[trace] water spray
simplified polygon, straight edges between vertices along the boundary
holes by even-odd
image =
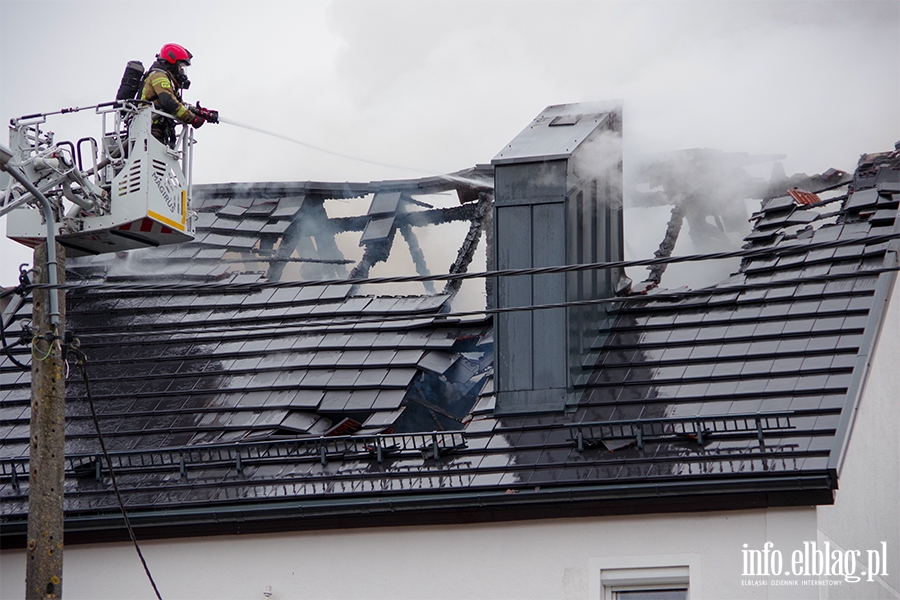
[[[420,173],[429,176],[435,176],[434,173],[411,167],[385,163],[348,155],[327,149],[275,132],[267,130],[219,116],[219,122],[235,126],[285,140],[323,153],[354,161],[395,169]],[[493,182],[482,180],[470,179],[449,174],[436,175],[450,180],[482,188],[493,188]]]

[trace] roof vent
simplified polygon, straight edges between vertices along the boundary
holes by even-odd
[[[565,126],[572,126],[578,123],[582,115],[562,115],[553,118],[549,124],[548,127]]]

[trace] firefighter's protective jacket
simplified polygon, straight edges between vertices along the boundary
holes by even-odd
[[[145,79],[140,98],[152,102],[157,109],[169,113],[185,124],[191,123],[196,117],[195,113],[181,100],[181,89],[174,77],[168,70],[154,65],[149,72]],[[163,117],[156,116],[153,121],[153,136],[167,144],[166,133],[170,130],[174,136],[174,123]]]

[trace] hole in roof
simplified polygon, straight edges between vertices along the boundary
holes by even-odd
[[[818,176],[808,177],[802,174],[786,175],[779,162],[784,156],[723,152],[711,149],[691,149],[635,158],[625,163],[624,215],[625,259],[647,258],[662,250],[661,244],[669,232],[677,235],[674,247],[669,243],[668,252],[673,256],[734,251],[741,249],[752,230],[752,217],[763,217],[774,225],[763,232],[773,234],[808,235],[808,228],[816,229],[835,220],[833,213],[841,208],[836,200],[846,194],[846,185],[818,194],[824,204],[791,213],[794,203],[786,193],[793,186],[814,190],[825,185]],[[660,288],[673,289],[684,286],[695,289],[718,284],[740,269],[739,258],[672,264],[665,267]],[[780,195],[788,202],[782,211],[773,210],[766,214],[761,211],[761,197],[775,198]],[[650,271],[643,268],[629,268],[628,274],[636,283],[650,276]],[[672,214],[676,205],[683,215]],[[782,217],[787,221],[781,226],[776,226]]]

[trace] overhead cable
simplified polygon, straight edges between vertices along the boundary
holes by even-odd
[[[249,283],[214,282],[208,283],[105,283],[31,284],[27,289],[48,289],[157,292],[212,292],[241,293],[261,291],[265,289],[316,287],[335,285],[353,285],[460,280],[483,278],[562,273],[619,268],[738,258],[772,258],[822,249],[835,248],[851,245],[873,245],[900,238],[900,233],[890,233],[868,237],[795,244],[785,246],[646,259],[614,261],[553,266],[463,273],[381,277],[357,279],[337,279],[294,281],[264,281]]]
[[[121,495],[113,469],[113,464],[105,443],[94,405],[90,389],[90,384],[86,368],[87,357],[80,349],[78,343],[73,343],[69,349],[75,353],[77,362],[81,370],[85,387],[85,391],[102,454],[107,464],[111,482],[127,531],[142,564],[151,585],[158,600],[163,600],[141,550],[135,535]]]
[[[80,336],[86,338],[150,337],[163,335],[168,342],[174,334],[195,334],[279,331],[283,335],[294,335],[298,333],[323,333],[358,332],[362,329],[360,325],[370,324],[374,326],[388,322],[442,321],[447,322],[458,319],[516,312],[545,310],[571,307],[640,302],[677,302],[691,297],[735,294],[747,291],[859,278],[900,271],[900,267],[895,266],[856,272],[810,276],[763,283],[748,283],[693,290],[675,290],[650,294],[642,294],[519,306],[441,313],[424,313],[360,317],[349,314],[343,315],[347,320],[343,322],[335,321],[335,314],[319,317],[302,316],[292,323],[284,323],[285,316],[279,317],[280,322],[254,325],[245,327],[229,325],[215,327],[188,329],[175,326],[145,331],[135,331],[133,327],[126,332],[104,333],[80,332]],[[272,337],[270,332],[265,337]]]

